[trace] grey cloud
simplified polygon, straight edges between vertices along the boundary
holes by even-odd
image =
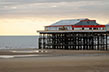
[[[80,8],[85,11],[87,12],[91,12],[99,14],[99,13],[103,14],[101,13],[108,14],[109,12],[109,2],[100,2],[102,3],[92,5],[82,6]]]
[[[109,1],[107,0],[0,0],[0,5],[1,7],[6,6],[20,5],[26,4],[39,3],[53,3],[66,2],[77,2],[88,1],[86,2],[95,1]]]
[[[45,3],[54,2],[52,3],[57,2],[71,2],[84,1],[109,1],[107,0],[0,0],[0,2],[10,2],[15,3],[13,2],[18,3],[22,3],[20,4],[25,3]]]
[[[46,15],[57,16],[69,15],[76,14],[74,15],[79,14],[86,14],[91,13],[95,14],[93,13],[102,14],[107,13],[109,12],[108,8],[109,6],[108,2],[109,2],[108,0],[0,0],[0,16],[8,16],[8,15],[12,16],[16,15],[14,16],[42,16]],[[62,4],[62,2],[65,2],[65,4]]]

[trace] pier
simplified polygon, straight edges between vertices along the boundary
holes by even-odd
[[[109,39],[109,31],[106,30],[106,26],[104,25],[93,25],[91,23],[93,23],[93,22],[90,23],[92,25],[86,25],[81,26],[79,25],[75,25],[71,26],[71,28],[72,26],[71,31],[69,27],[69,29],[66,28],[69,26],[70,28],[70,26],[71,25],[67,25],[67,27],[65,24],[63,28],[63,25],[62,28],[59,24],[59,28],[57,25],[53,26],[46,26],[48,27],[52,27],[51,29],[53,28],[54,26],[55,28],[57,27],[62,30],[50,30],[50,29],[46,30],[46,29],[43,31],[37,31],[40,33],[39,42],[39,49],[56,49],[71,50],[108,50],[109,41],[108,37]],[[87,21],[87,23],[93,20],[85,20],[86,23]],[[79,27],[80,30],[76,29]],[[86,28],[88,29],[85,29]]]

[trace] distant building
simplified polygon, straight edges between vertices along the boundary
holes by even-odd
[[[51,25],[47,26],[45,26],[45,30],[41,31],[37,31],[40,33],[39,44],[39,48],[42,49],[42,48],[45,49],[65,49],[80,50],[107,50],[108,48],[108,37],[109,25],[101,25],[97,23],[96,24],[96,20],[82,19],[72,19],[68,20],[62,20],[55,23]]]

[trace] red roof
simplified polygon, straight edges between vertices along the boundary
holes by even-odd
[[[83,21],[97,21],[95,20],[80,20]]]
[[[88,28],[97,27],[95,28],[100,27],[105,27],[105,25],[56,25],[54,26],[45,26],[48,27],[61,27],[66,26],[70,26],[78,28],[81,27],[87,27]]]
[[[74,25],[71,27],[82,27],[93,28],[104,27],[106,26],[104,25]]]

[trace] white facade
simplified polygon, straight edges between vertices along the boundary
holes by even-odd
[[[62,27],[64,26],[60,26],[58,27],[46,27],[45,30],[56,30],[54,31],[61,30],[72,30],[72,26],[66,26]]]
[[[106,28],[102,27],[96,28],[90,28],[86,27],[82,28],[78,27],[79,28],[75,27],[77,28],[72,28],[72,26],[68,26],[62,27],[64,26],[60,27],[62,26],[58,27],[46,27],[45,30],[47,31],[51,30],[52,31],[65,30],[106,30],[104,29],[109,30],[109,26],[106,26]]]

